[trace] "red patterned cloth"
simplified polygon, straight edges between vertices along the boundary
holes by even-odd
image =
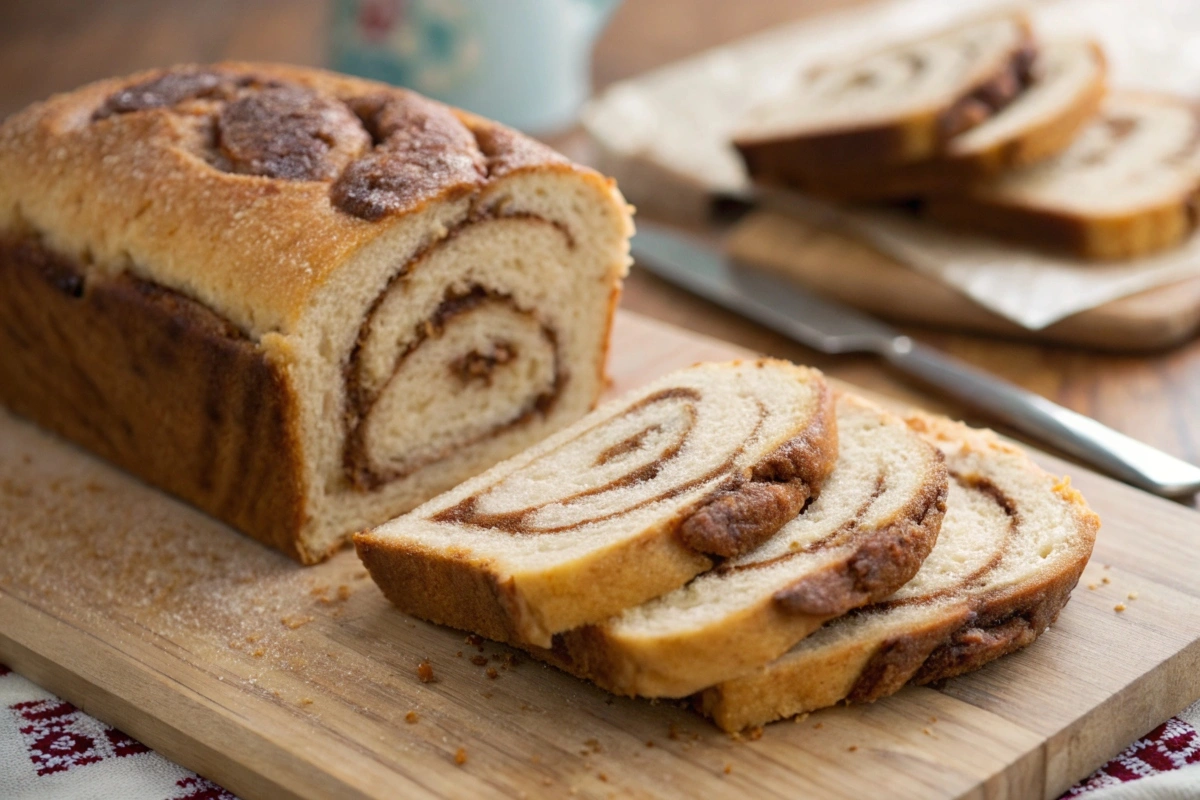
[[[238,800],[231,793],[160,756],[136,740],[104,724],[0,665],[0,797],[5,800],[88,797],[105,797],[154,800]]]
[[[140,800],[238,800],[231,793],[162,757],[135,740],[89,716],[0,665],[0,797],[5,800],[110,796]],[[1061,800],[1083,796],[1090,800],[1099,800],[1113,788],[1151,776],[1160,776],[1200,762],[1200,702],[1180,716],[1165,722],[1062,796]],[[1165,797],[1200,797],[1200,766],[1190,770],[1196,783],[1187,782],[1182,792],[1161,795]]]

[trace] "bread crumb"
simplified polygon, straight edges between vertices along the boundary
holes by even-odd
[[[1107,576],[1103,576],[1102,579],[1102,583],[1107,585],[1111,583],[1111,579]]]
[[[592,750],[590,751],[598,753],[603,751],[600,742],[594,738],[590,738],[585,740],[584,744]]]
[[[929,722],[932,723],[937,723],[939,719],[935,716],[930,716],[929,718]]]
[[[413,711],[408,711],[405,717],[406,723],[411,724],[416,724],[419,720],[419,716],[417,712]]]
[[[474,634],[469,634],[464,640],[468,645],[475,646],[481,646],[483,642],[483,638],[478,635]]]
[[[931,729],[927,727],[926,727],[922,729],[922,733],[928,736],[932,736],[933,735]]]
[[[1086,587],[1090,590],[1096,590],[1097,588],[1097,584],[1093,583],[1089,583]]]
[[[464,747],[459,747],[456,752],[454,758],[455,765],[463,766],[467,761],[467,753]]]
[[[1114,610],[1119,613],[1126,611],[1126,607],[1123,603],[1119,603],[1114,606]]]
[[[417,667],[417,676],[422,683],[428,683],[433,682],[435,678],[433,669],[431,664],[427,659],[420,661]]]
[[[281,618],[281,623],[288,628],[294,630],[314,621],[314,617],[310,616],[292,616]]]
[[[793,717],[793,722],[798,724],[804,722],[809,716],[809,712],[804,712]]]
[[[261,647],[256,649],[252,653],[253,657],[258,658],[262,658],[265,654],[265,650]]]
[[[1107,570],[1111,569],[1111,565],[1109,564],[1105,564],[1101,567],[1105,570]]]
[[[343,584],[338,586],[337,593],[337,599],[340,601],[345,601],[349,599],[351,593],[350,586]]]
[[[482,655],[475,655],[470,660],[474,665],[482,667],[487,665],[488,661],[486,657]]]
[[[493,680],[498,678],[498,674],[497,670],[493,667],[489,667],[485,673],[488,678]]]
[[[1137,591],[1132,591],[1127,594],[1127,599],[1132,600],[1137,600],[1139,595]]]
[[[819,729],[823,728],[823,722],[819,722],[814,725],[814,729]]]
[[[673,722],[668,725],[668,738],[671,740],[677,740],[680,738],[676,723]]]
[[[258,642],[261,637],[257,635],[249,635],[244,638],[247,643],[254,643]]]
[[[456,652],[456,657],[460,658],[463,657],[463,653],[461,650]]]
[[[653,740],[647,740],[644,745],[648,748],[652,748],[656,745],[655,744]]]
[[[369,573],[365,570],[361,570],[356,572],[353,576],[355,580],[364,580],[369,577]]]
[[[309,697],[302,697],[299,702],[301,706],[308,706],[314,703],[313,699]]]
[[[753,726],[748,732],[748,738],[752,741],[756,741],[762,738],[764,731],[763,726]]]
[[[857,745],[853,745],[848,747],[848,751],[851,752],[855,752],[859,749]]]
[[[605,772],[602,772],[598,773],[598,777],[602,782],[606,782],[608,781],[608,777]]]
[[[724,774],[728,775],[732,773],[732,764],[726,763],[724,766]]]

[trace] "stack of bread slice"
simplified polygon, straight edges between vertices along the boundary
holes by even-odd
[[[755,182],[795,189],[837,201],[919,200],[930,216],[945,223],[1091,259],[1130,258],[1181,244],[1196,227],[1195,198],[1200,192],[1200,114],[1195,104],[1183,98],[1107,91],[1107,66],[1101,47],[1087,40],[1038,40],[1023,14],[979,19],[927,38],[805,74],[743,120],[733,142]]]
[[[631,396],[612,402],[551,438],[402,517],[356,536],[357,551],[386,596],[410,614],[507,642],[618,694],[691,699],[722,728],[732,731],[846,700],[874,700],[914,683],[957,675],[1031,643],[1058,616],[1090,555],[1098,522],[1076,491],[991,434],[928,416],[901,418],[858,396],[834,394],[817,371],[767,360],[699,365],[667,376]]]

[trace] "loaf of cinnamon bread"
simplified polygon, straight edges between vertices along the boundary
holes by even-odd
[[[592,407],[603,385],[609,325],[627,263],[630,211],[612,182],[512,130],[393,87],[314,70],[262,64],[229,63],[172,68],[96,83],[27,108],[0,125],[0,402],[300,561],[316,562],[343,543],[349,533],[397,515],[577,419]]]

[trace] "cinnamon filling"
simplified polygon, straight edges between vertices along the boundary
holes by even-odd
[[[944,113],[939,121],[940,132],[944,139],[949,139],[976,126],[1001,111],[1035,81],[1033,69],[1037,53],[1034,44],[1027,43],[1016,52],[1007,67],[998,74],[958,101]]]

